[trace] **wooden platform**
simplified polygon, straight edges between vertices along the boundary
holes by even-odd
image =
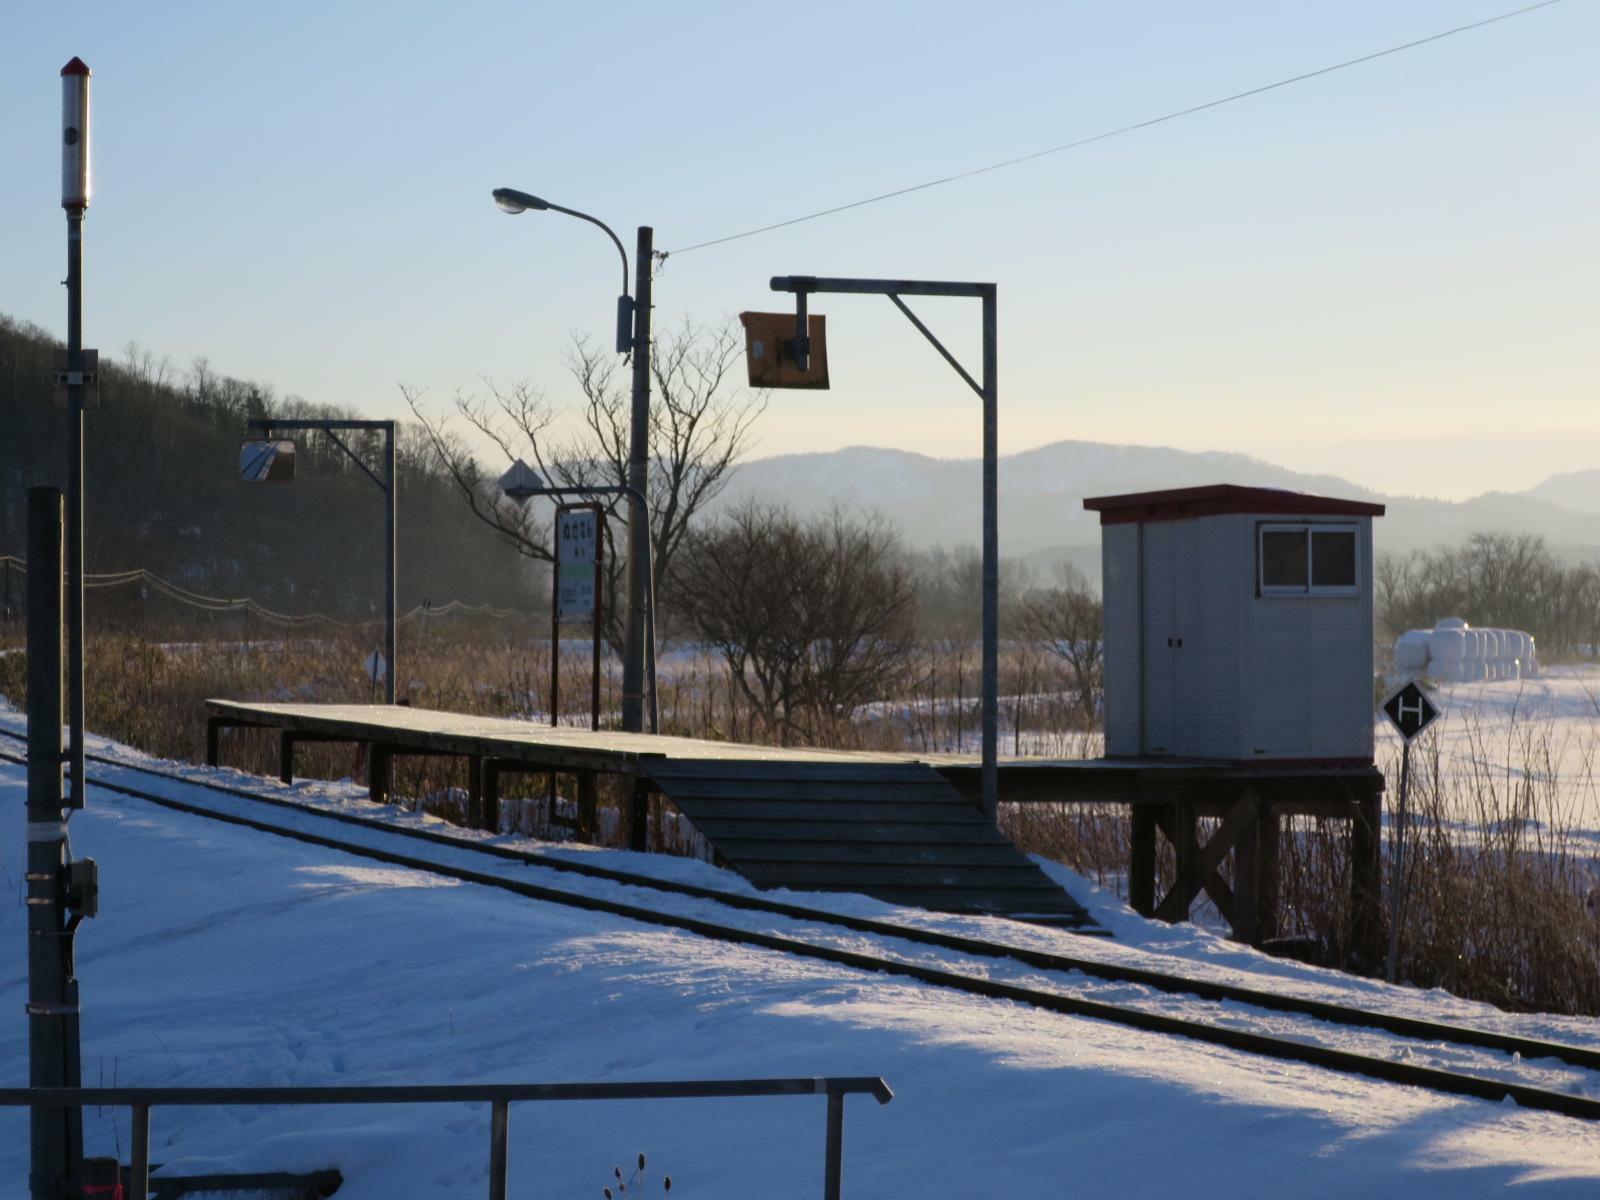
[[[761,887],[853,892],[934,910],[1007,916],[1088,930],[1095,927],[1082,907],[982,817],[980,811],[930,765],[911,755],[762,747],[673,737],[536,725],[529,722],[382,705],[254,704],[208,700],[208,762],[219,762],[221,730],[231,727],[268,727],[280,735],[280,775],[292,778],[294,745],[303,741],[353,741],[369,745],[373,799],[386,800],[387,759],[406,754],[454,754],[470,759],[473,790],[485,827],[498,828],[498,778],[513,771],[573,773],[578,778],[579,824],[592,826],[596,775],[624,775],[634,780],[634,806],[629,821],[634,847],[643,850],[650,793],[663,794],[712,846],[719,860]]]

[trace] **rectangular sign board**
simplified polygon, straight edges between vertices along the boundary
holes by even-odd
[[[739,317],[745,331],[748,378],[751,387],[825,389],[829,388],[825,317],[821,314],[808,314],[807,327],[810,346],[808,370],[801,371],[795,361],[792,350],[796,329],[795,313],[772,313],[742,312]]]
[[[563,507],[557,510],[556,564],[557,578],[556,597],[557,621],[562,624],[589,624],[595,619],[598,603],[599,513],[592,507]]]

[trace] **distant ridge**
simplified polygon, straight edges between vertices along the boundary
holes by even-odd
[[[1280,488],[1387,504],[1390,514],[1376,522],[1378,549],[1402,552],[1458,541],[1474,531],[1538,533],[1556,547],[1586,552],[1600,543],[1600,470],[1557,476],[1524,493],[1489,493],[1461,502],[1388,496],[1334,475],[1301,473],[1234,451],[1193,452],[1161,447],[1099,443],[1073,440],[1002,456],[999,466],[1002,553],[1011,557],[1097,559],[1098,525],[1080,503],[1088,496],[1218,483]],[[802,515],[825,511],[835,502],[857,509],[875,509],[893,521],[912,546],[978,544],[981,465],[977,459],[940,459],[905,451],[867,446],[853,446],[830,452],[777,455],[750,461],[736,475],[718,505],[754,498],[784,503]]]

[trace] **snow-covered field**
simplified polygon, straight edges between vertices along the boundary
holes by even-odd
[[[620,1080],[881,1073],[897,1092],[888,1108],[857,1097],[846,1108],[846,1196],[1252,1196],[1485,1195],[1515,1184],[1532,1196],[1591,1195],[1600,1183],[1600,1128],[1580,1121],[1401,1088],[953,992],[513,897],[183,815],[100,790],[72,821],[75,850],[101,862],[102,914],[79,935],[86,1082],[187,1085]],[[814,1197],[820,1193],[823,1104],[810,1099],[519,1106],[512,1110],[513,1195],[591,1197],[642,1149],[685,1197]],[[339,1167],[348,1198],[483,1195],[489,1116],[484,1108],[444,1107],[155,1112],[152,1156],[179,1171]],[[919,922],[968,932],[981,925],[1042,945],[1600,1045],[1593,1021],[1497,1015],[1482,1007],[1263,958],[1194,927],[1148,924],[1079,880],[1062,877],[1118,939],[1113,945],[999,922],[925,916]],[[25,1083],[22,770],[0,762],[0,878],[17,901],[0,909],[0,945],[10,946],[0,993],[0,1079]],[[26,1116],[0,1114],[0,1196],[26,1196]],[[706,864],[604,852],[603,861],[741,887]],[[127,1114],[90,1111],[85,1122],[91,1151],[127,1154]],[[350,788],[305,784],[297,791],[350,803]],[[854,911],[889,913],[874,902],[839,900]]]
[[[1443,715],[1413,748],[1413,763],[1425,783],[1435,761],[1456,807],[1456,817],[1467,825],[1479,817],[1477,797],[1502,800],[1503,814],[1546,825],[1559,821],[1600,852],[1600,795],[1595,774],[1600,765],[1600,666],[1558,666],[1533,679],[1440,685],[1436,692]],[[1384,719],[1378,722],[1378,760],[1389,769],[1391,783],[1398,777],[1399,737]]]

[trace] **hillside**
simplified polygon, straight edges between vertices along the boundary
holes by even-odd
[[[342,417],[354,415],[275,396],[270,387],[221,376],[200,362],[180,379],[148,362],[111,363],[102,355],[101,405],[86,415],[86,561],[89,572],[106,573],[140,567],[209,595],[251,597],[279,609],[367,616],[380,611],[384,497],[343,454],[320,439],[302,439],[294,484],[247,486],[236,481],[237,449],[247,418],[265,416]],[[398,587],[401,606],[452,599],[524,608],[533,606],[520,558],[469,515],[417,437],[403,430],[398,451]],[[27,488],[42,484],[65,486],[65,415],[52,405],[51,357],[56,344],[44,331],[0,318],[0,553],[25,557]],[[367,446],[367,462],[379,464],[377,438]]]

